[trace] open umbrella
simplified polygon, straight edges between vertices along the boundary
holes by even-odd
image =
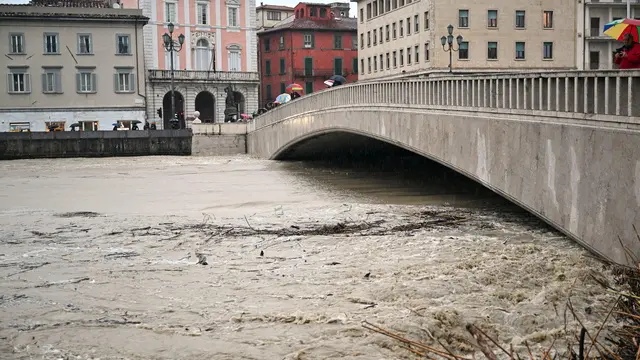
[[[329,87],[330,87],[334,86],[334,82],[335,84],[334,80],[328,80],[324,81],[324,84],[328,86]]]
[[[631,34],[635,42],[639,42],[640,36],[639,37],[640,24],[640,20],[628,19],[619,19],[606,24],[604,27],[604,34],[613,38],[617,40],[623,40],[623,37],[627,34]]]
[[[345,84],[347,82],[345,77],[344,77],[340,75],[334,75],[329,78],[329,80],[334,80],[333,86],[336,86]]]
[[[303,87],[300,85],[296,83],[293,83],[288,86],[287,86],[286,90],[287,92],[298,91],[303,91]]]
[[[132,124],[138,124],[142,123],[142,122],[138,120],[134,120],[133,119]]]
[[[279,95],[278,96],[274,102],[277,103],[283,104],[291,100],[291,95],[284,93]]]

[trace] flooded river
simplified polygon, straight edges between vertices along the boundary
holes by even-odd
[[[416,357],[390,339],[361,327],[364,320],[432,345],[439,341],[455,352],[471,352],[466,324],[474,324],[504,343],[523,352],[525,340],[535,349],[549,346],[554,338],[558,349],[565,348],[577,328],[569,313],[565,328],[565,303],[570,291],[573,305],[585,324],[595,328],[603,317],[611,297],[589,277],[590,272],[611,280],[607,270],[577,245],[524,212],[489,193],[449,178],[428,179],[424,172],[301,163],[279,163],[242,157],[166,157],[0,161],[0,359],[411,359]]]

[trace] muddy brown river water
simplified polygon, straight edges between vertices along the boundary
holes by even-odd
[[[460,193],[425,183],[405,174],[257,160],[243,157],[158,157],[136,158],[30,160],[0,162],[0,359],[415,359],[394,341],[364,329],[360,324],[365,320],[433,345],[434,337],[455,351],[468,352],[466,324],[474,323],[506,344],[523,352],[525,340],[535,349],[549,346],[554,338],[558,349],[565,347],[567,339],[573,339],[577,323],[564,317],[565,302],[571,290],[573,306],[588,326],[597,327],[612,298],[588,276],[592,271],[610,280],[610,273],[580,247],[527,214],[493,196]]]

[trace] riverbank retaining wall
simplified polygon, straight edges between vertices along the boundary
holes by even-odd
[[[188,129],[180,130],[147,130],[125,131],[97,131],[85,132],[81,131],[45,132],[0,133],[0,160],[35,158],[88,157],[140,156],[151,155],[191,155],[192,149],[192,132]]]
[[[192,155],[199,156],[218,156],[242,154],[247,154],[247,125],[244,123],[209,123],[205,124],[192,124],[193,135],[192,146]]]

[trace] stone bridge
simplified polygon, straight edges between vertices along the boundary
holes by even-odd
[[[340,143],[367,144],[363,139],[372,139],[393,144],[434,160],[467,176],[531,212],[592,251],[613,261],[626,262],[625,250],[619,241],[640,256],[640,245],[632,225],[640,226],[640,113],[640,98],[640,71],[599,71],[445,76],[352,84],[305,96],[262,115],[249,125],[247,147],[249,154],[270,159],[302,158],[330,154]]]

